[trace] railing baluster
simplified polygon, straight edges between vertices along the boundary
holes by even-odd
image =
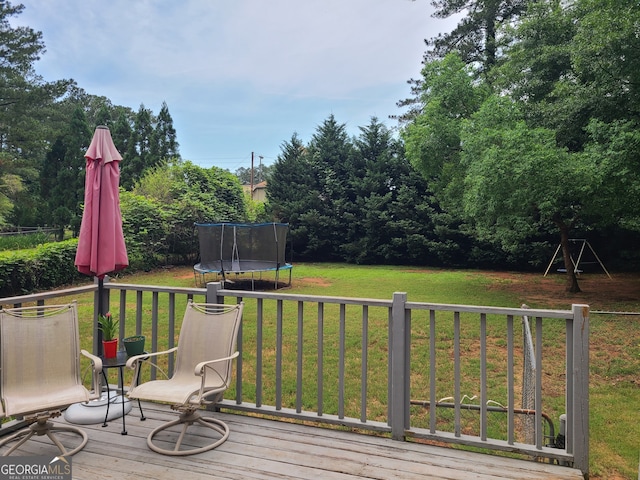
[[[405,376],[404,383],[404,403],[403,407],[404,413],[403,429],[410,429],[410,418],[411,414],[410,405],[410,397],[411,393],[410,389],[411,385],[411,345],[412,347],[411,337],[412,311],[403,305],[405,329],[405,337],[403,342],[404,348],[404,368],[403,368]],[[403,294],[404,301],[406,304],[406,294]]]
[[[168,341],[167,348],[170,349],[175,346],[175,334],[176,330],[175,321],[176,317],[175,304],[175,293],[170,293],[168,300]],[[173,374],[175,366],[175,355],[169,355],[168,364],[168,374],[171,375]]]
[[[436,381],[437,377],[436,372],[436,314],[435,310],[430,310],[429,315],[429,335],[430,353],[429,378],[430,388],[429,397],[431,406],[429,410],[430,424],[430,432],[435,435],[436,432],[436,425],[437,419],[435,406],[437,401],[436,394]]]
[[[514,315],[507,315],[507,366],[508,410],[507,414],[508,434],[507,442],[511,445],[513,445],[515,441],[515,426],[514,428],[515,416],[514,410],[515,408],[515,399],[514,354]]]
[[[282,410],[282,373],[283,341],[283,304],[282,300],[277,300],[276,317],[276,368],[275,377],[276,395],[275,404],[276,410]]]
[[[158,300],[158,292],[153,291],[152,294],[151,321],[152,325],[152,351],[155,352],[159,350],[158,345]],[[155,380],[157,376],[157,368],[153,367],[151,369],[151,379]]]
[[[261,299],[257,299],[256,336],[256,407],[262,407],[263,383],[263,299],[259,298]]]
[[[338,418],[343,419],[344,417],[344,403],[345,381],[345,366],[346,332],[346,305],[341,303],[340,305],[339,328],[339,360],[338,383]]]
[[[119,297],[119,320],[120,318],[119,327],[119,338],[122,339],[126,336],[125,330],[126,326],[126,290],[121,290]],[[136,335],[140,335],[139,330],[136,324]]]
[[[236,404],[242,404],[242,395],[243,367],[243,359],[241,354],[236,360],[236,390],[235,394],[236,400]],[[236,347],[237,351],[242,352],[244,339],[243,340],[244,328],[244,322],[241,321],[239,327],[237,336]],[[242,299],[238,297],[237,302],[241,303]]]
[[[487,356],[487,316],[483,312],[480,316],[480,375],[480,437],[482,441],[487,441]]]
[[[535,347],[536,355],[536,366],[535,373],[536,378],[535,383],[535,422],[536,444],[536,449],[541,449],[543,445],[542,407],[542,335],[542,317],[536,317],[536,343]]]
[[[318,417],[323,415],[324,382],[323,369],[324,361],[323,363],[324,349],[324,302],[318,302],[318,311],[317,322],[318,326],[317,339],[318,344],[317,363],[318,367],[317,380],[317,388],[318,396],[317,400],[318,406]]]
[[[296,385],[296,412],[299,413],[302,411],[303,376],[303,328],[304,302],[300,301],[298,303],[298,317],[297,348],[297,362]]]
[[[142,322],[143,302],[143,291],[139,289],[136,293],[136,325],[140,324],[141,326]]]
[[[136,325],[142,325],[143,301],[143,290],[136,290],[136,310],[135,319]],[[150,370],[150,374],[152,379],[156,379],[156,367],[151,364]],[[157,351],[152,344],[149,350],[152,352]]]
[[[461,376],[460,353],[460,312],[455,310],[454,315],[454,407],[454,433],[456,437],[461,437],[461,414],[460,410],[461,392]]]
[[[40,299],[36,302],[36,306],[40,307],[44,307],[45,303],[45,301],[44,299]],[[38,309],[38,311],[37,315],[40,316],[44,315],[44,309]]]
[[[362,322],[361,345],[362,352],[361,353],[361,412],[360,419],[364,424],[367,420],[367,398],[368,376],[368,306],[364,305],[362,308]]]
[[[387,363],[387,376],[388,380],[387,391],[387,397],[389,400],[387,403],[387,423],[390,427],[393,415],[392,409],[393,389],[393,382],[392,384],[393,374],[392,357],[389,353]],[[389,307],[388,314],[388,329],[387,333],[388,337],[388,343],[387,348],[389,352],[391,352],[393,343],[393,309]]]
[[[574,401],[574,392],[573,388],[574,380],[574,345],[573,324],[573,320],[567,320],[565,329],[566,333],[566,377],[566,398],[565,403],[567,426],[567,430],[565,433],[565,448],[567,452],[572,453],[574,452],[573,444],[574,440],[573,436],[569,434],[569,425],[573,424],[574,418],[571,406]]]

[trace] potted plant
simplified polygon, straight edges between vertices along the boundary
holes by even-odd
[[[105,358],[115,358],[116,356],[117,348],[118,320],[114,318],[109,311],[105,315],[99,314],[99,329],[102,333],[103,354]]]
[[[128,337],[123,339],[123,343],[128,356],[130,357],[144,353],[145,337],[146,336],[139,335]]]

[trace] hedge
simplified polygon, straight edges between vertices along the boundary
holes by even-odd
[[[10,296],[27,294],[59,287],[63,285],[68,285],[80,279],[88,279],[88,277],[79,273],[74,264],[78,240],[72,239],[66,241],[47,243],[32,249],[0,252],[0,297]]]

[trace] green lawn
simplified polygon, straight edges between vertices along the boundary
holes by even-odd
[[[563,280],[559,275],[544,277],[540,274],[501,274],[494,272],[447,270],[391,266],[376,267],[335,264],[295,264],[293,271],[293,285],[283,292],[389,299],[395,291],[407,292],[409,301],[506,306],[519,306],[523,303],[540,308],[570,308],[571,303],[587,303],[593,305],[593,309],[638,312],[640,308],[640,295],[612,299],[604,296],[602,286],[611,286],[603,275],[583,276],[585,293],[571,296],[565,293]],[[591,478],[637,478],[640,430],[638,415],[640,404],[640,384],[637,373],[640,369],[640,324],[637,316],[595,315],[591,317],[590,462]],[[193,286],[194,280],[191,268],[172,268],[152,272],[128,275],[118,280],[126,283],[183,286]]]

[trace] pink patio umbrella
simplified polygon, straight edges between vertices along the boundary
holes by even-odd
[[[122,159],[113,142],[108,127],[98,125],[86,154],[86,170],[84,208],[75,262],[80,273],[96,276],[101,281],[106,274],[124,269],[129,263],[123,234],[119,195],[119,163]]]
[[[105,314],[108,309],[105,305],[105,294],[103,286],[103,280],[106,274],[124,269],[129,263],[123,234],[119,195],[119,163],[122,159],[113,142],[108,128],[104,126],[97,126],[92,141],[85,155],[86,165],[84,209],[75,261],[75,265],[81,273],[98,277],[98,313]],[[99,353],[102,347],[102,332],[98,328],[97,316],[94,316],[94,352]]]

